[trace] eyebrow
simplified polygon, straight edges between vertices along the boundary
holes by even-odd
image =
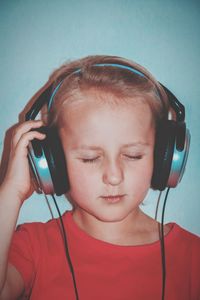
[[[120,148],[124,149],[128,148],[141,147],[145,147],[151,145],[147,142],[144,142],[140,141],[138,142],[130,143],[122,145],[121,146]],[[98,146],[82,145],[81,145],[77,147],[75,145],[72,150],[78,151],[85,150],[102,151],[102,148]]]
[[[138,142],[131,143],[123,145],[122,144],[122,148],[128,148],[142,146],[142,147],[145,146],[143,147],[148,146],[151,144],[147,142],[138,141]]]
[[[75,146],[71,149],[74,150],[93,150],[97,151],[101,150],[101,147],[95,146],[83,145],[79,145],[81,146]]]

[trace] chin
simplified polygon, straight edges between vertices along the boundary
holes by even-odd
[[[104,212],[93,215],[95,218],[102,222],[112,223],[116,222],[120,222],[124,220],[128,215],[129,214],[121,211],[117,212],[111,212],[107,211],[105,212]]]

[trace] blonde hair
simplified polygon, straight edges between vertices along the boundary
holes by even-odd
[[[104,92],[111,94],[120,100],[125,99],[133,99],[138,96],[149,105],[156,125],[160,119],[167,119],[168,115],[169,105],[165,91],[155,78],[143,67],[132,61],[122,58],[114,56],[105,56],[97,55],[95,56],[90,56],[64,64],[58,69],[53,72],[49,79],[49,83],[53,85],[53,91],[61,83],[55,94],[52,105],[48,114],[48,122],[49,126],[56,124],[58,126],[59,117],[63,110],[63,105],[80,99],[82,95],[85,91],[94,90],[98,93]]]

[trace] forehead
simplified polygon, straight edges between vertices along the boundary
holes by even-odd
[[[65,106],[62,113],[62,121],[60,125],[61,135],[73,137],[74,140],[88,141],[92,140],[95,142],[104,141],[108,142],[114,139],[119,142],[127,143],[131,142],[133,138],[138,140],[142,139],[148,139],[149,131],[153,129],[152,114],[149,105],[145,102],[138,98],[130,99],[125,101],[118,99],[100,99],[103,97],[109,97],[108,93],[95,98],[93,94],[86,94],[85,99],[81,99]]]
[[[64,125],[67,121],[67,120],[73,118],[71,117],[78,118],[83,117],[90,112],[92,114],[96,113],[101,115],[102,110],[110,112],[115,112],[120,110],[124,113],[131,109],[131,110],[136,112],[140,115],[146,114],[146,118],[151,118],[152,122],[154,117],[147,97],[145,98],[143,94],[138,94],[132,97],[119,97],[110,92],[103,91],[99,91],[96,89],[91,89],[80,93],[74,96],[68,100],[64,101],[60,110],[60,115],[59,117],[60,121],[60,125]]]

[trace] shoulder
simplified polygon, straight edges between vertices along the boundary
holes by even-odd
[[[197,235],[191,232],[186,229],[185,229],[179,225],[175,223],[174,222],[173,226],[175,230],[176,231],[178,236],[182,239],[184,239],[184,240],[189,242],[195,245],[200,246],[200,237]]]
[[[171,231],[169,233],[169,242],[171,241],[170,245],[180,252],[184,252],[188,254],[189,255],[191,255],[200,261],[200,254],[199,256],[200,250],[200,237],[193,233],[185,229],[179,225],[173,222]]]
[[[46,253],[53,254],[60,249],[62,249],[63,245],[62,234],[60,224],[58,219],[54,219],[45,223],[39,222],[28,223],[19,225],[14,233],[9,253],[9,257],[11,262],[19,261],[19,257],[23,257],[27,261],[34,261],[36,266],[40,260],[41,256],[48,254]],[[68,213],[63,215],[63,222],[67,222],[68,216],[67,218]]]
[[[39,237],[39,236],[44,234],[55,227],[56,221],[54,220],[50,220],[45,223],[41,222],[36,222],[26,223],[18,225],[15,232],[15,236],[20,236],[25,238],[29,238],[33,237],[34,238]]]
[[[59,218],[56,217],[56,218],[51,219],[45,222],[34,222],[19,224],[16,229],[16,232],[26,231],[29,232],[35,231],[33,232],[47,231],[53,229],[55,229],[56,226],[59,226]],[[62,219],[63,219],[67,222],[69,221],[69,217],[70,211],[68,211],[63,214]]]
[[[41,243],[41,241],[44,245],[46,241],[47,243],[51,240],[57,239],[60,234],[60,220],[55,218],[48,221],[44,223],[42,222],[36,222],[21,224],[17,226],[13,239],[13,242],[18,241],[18,242],[29,243],[33,246]],[[63,220],[64,222],[68,222],[68,213],[63,214]]]

